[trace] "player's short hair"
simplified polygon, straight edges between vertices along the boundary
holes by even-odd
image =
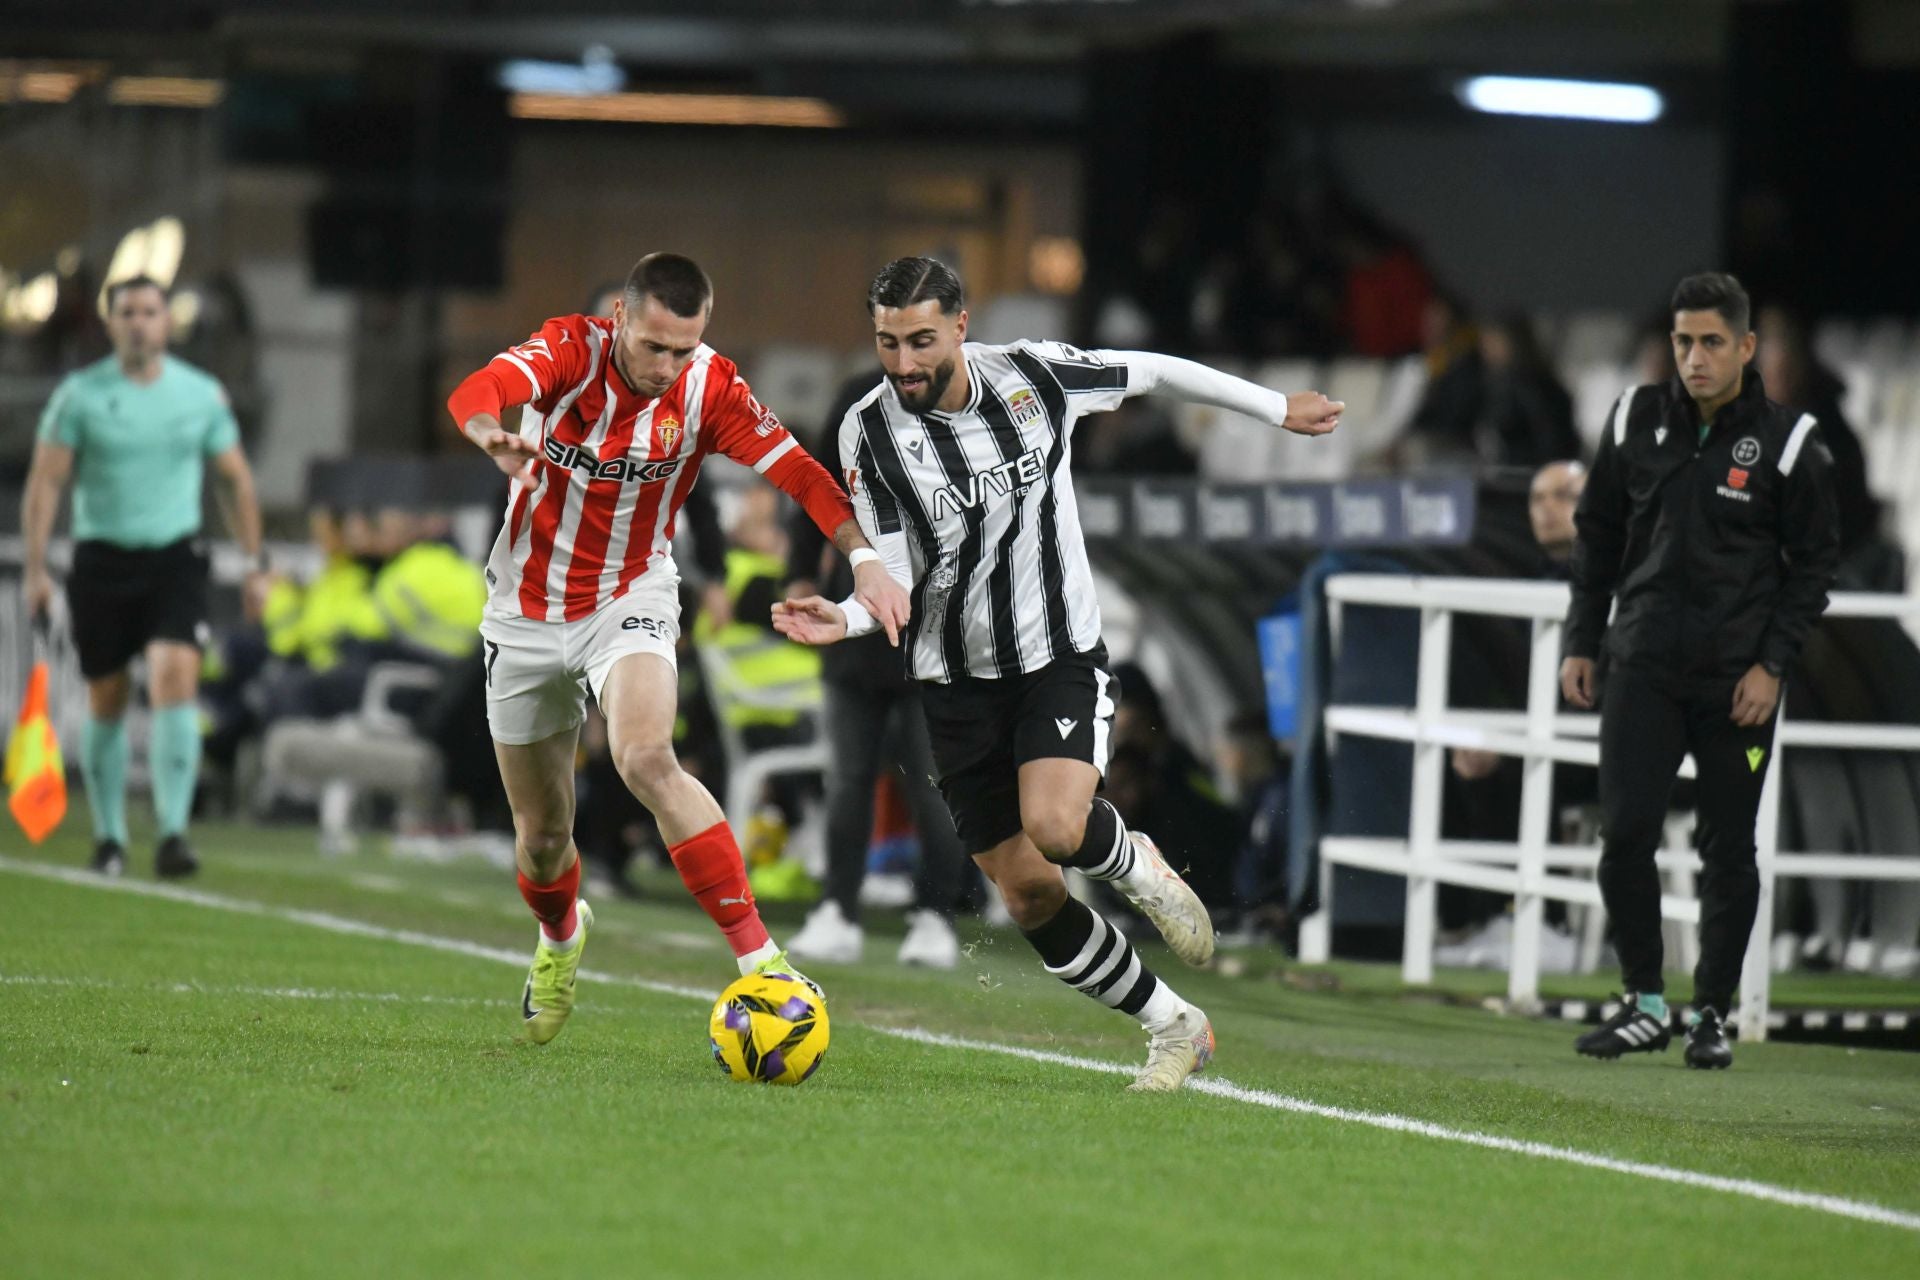
[[[1739,281],[1732,274],[1711,272],[1691,275],[1680,281],[1672,295],[1670,306],[1672,312],[1709,310],[1718,311],[1737,339],[1750,331],[1751,307],[1749,296]]]
[[[690,258],[674,253],[652,253],[643,257],[635,264],[626,281],[624,291],[626,305],[631,308],[639,305],[645,297],[653,297],[672,313],[683,318],[700,316],[710,304],[713,292],[711,282],[702,268]]]
[[[952,315],[965,305],[964,289],[957,274],[945,264],[931,257],[903,257],[887,264],[872,280],[867,295],[867,307],[870,315],[880,307],[905,308],[929,301],[938,301],[942,315]]]
[[[164,302],[170,298],[170,291],[156,279],[143,273],[108,284],[105,295],[107,309],[110,313],[125,292],[138,289],[150,288],[158,291]]]

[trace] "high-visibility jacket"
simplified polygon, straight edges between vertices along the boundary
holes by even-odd
[[[736,619],[717,630],[704,616],[695,624],[695,643],[712,647],[722,654],[730,688],[713,689],[716,711],[737,729],[755,726],[788,727],[800,720],[802,706],[818,706],[821,694],[821,665],[818,651],[783,639],[762,619]],[[726,586],[730,600],[737,605],[748,584],[762,577],[780,581],[786,569],[780,558],[734,548],[726,554]],[[777,696],[783,705],[779,709],[753,705],[754,694]]]
[[[428,541],[414,544],[389,561],[374,578],[371,600],[391,639],[428,653],[452,659],[472,654],[479,645],[478,629],[488,592],[481,568],[444,542]]]

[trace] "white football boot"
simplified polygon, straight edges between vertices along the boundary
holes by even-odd
[[[799,933],[790,940],[786,952],[799,959],[829,964],[853,964],[861,961],[864,944],[864,931],[860,925],[848,920],[837,902],[830,899],[823,902],[810,913]]]
[[[1128,832],[1136,854],[1134,869],[1122,880],[1114,882],[1134,906],[1151,921],[1176,955],[1189,965],[1202,966],[1213,956],[1215,937],[1211,916],[1192,888],[1169,866],[1152,839],[1139,831]]]
[[[1190,1075],[1203,1072],[1213,1056],[1216,1042],[1209,1020],[1198,1007],[1188,1005],[1169,1030],[1151,1037],[1147,1063],[1127,1090],[1138,1092],[1172,1092],[1178,1090]]]
[[[952,924],[938,912],[923,909],[914,911],[909,918],[909,930],[898,952],[898,962],[903,965],[918,965],[941,970],[953,970],[957,965],[959,954],[959,942]]]

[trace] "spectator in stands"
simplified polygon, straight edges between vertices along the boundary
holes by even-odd
[[[1449,838],[1506,842],[1517,839],[1522,763],[1519,758],[1473,748],[1453,748],[1448,752],[1452,778],[1446,798],[1444,835]],[[1529,489],[1529,521],[1541,558],[1535,577],[1565,581],[1576,538],[1575,513],[1588,476],[1585,467],[1576,460],[1549,462],[1535,473]],[[1505,897],[1445,885],[1441,905],[1444,922],[1463,933],[1435,954],[1438,963],[1474,967],[1506,967],[1511,932],[1504,914]],[[1556,819],[1573,807],[1594,802],[1597,776],[1592,768],[1561,765],[1554,770],[1550,810]],[[1524,701],[1524,668],[1515,673],[1503,669],[1477,672],[1483,690],[1489,679],[1506,684],[1499,692],[1508,707]],[[1567,970],[1573,959],[1572,940],[1559,933],[1543,939],[1543,960],[1551,970]],[[1458,687],[1466,654],[1456,660],[1456,685],[1449,698],[1456,705],[1473,705],[1472,696]],[[1558,839],[1563,834],[1550,825],[1549,839]],[[1553,903],[1553,916],[1563,918],[1565,912]]]
[[[1838,517],[1842,558],[1878,539],[1880,506],[1869,490],[1863,451],[1855,431],[1841,410],[1846,387],[1835,373],[1819,362],[1811,347],[1805,322],[1791,310],[1775,305],[1762,308],[1757,318],[1758,349],[1755,364],[1764,381],[1768,396],[1780,405],[1814,416],[1833,461],[1832,481]]]
[[[1486,400],[1485,366],[1480,355],[1478,333],[1461,302],[1443,293],[1435,293],[1423,310],[1423,331],[1428,382],[1395,462],[1402,463],[1473,459],[1473,432],[1483,413]]]
[[[1587,468],[1577,460],[1549,461],[1535,472],[1529,488],[1529,520],[1531,529],[1544,561],[1539,577],[1565,581],[1576,540],[1575,512],[1587,481]]]
[[[1450,314],[1450,321],[1461,320],[1458,306],[1436,294],[1434,283],[1418,251],[1407,238],[1390,230],[1376,218],[1349,203],[1337,213],[1336,254],[1345,265],[1344,296],[1340,321],[1349,351],[1354,355],[1391,359],[1425,349],[1431,354],[1434,348],[1432,308],[1437,300]]]
[[[1305,233],[1299,221],[1284,208],[1272,206],[1250,221],[1244,242],[1217,257],[1205,273],[1195,304],[1197,337],[1205,349],[1253,360],[1278,354],[1329,357],[1340,347],[1339,314],[1347,284]]]
[[[328,590],[306,598],[317,616],[309,618],[303,606],[299,627],[301,667],[273,685],[262,715],[266,723],[289,717],[329,719],[358,709],[373,665],[387,660],[449,667],[479,652],[478,626],[487,588],[481,570],[451,545],[451,522],[443,512],[419,514],[392,506],[375,515],[365,555],[354,555],[343,539],[347,530],[361,528],[343,521],[342,555],[330,559],[331,572],[319,580]],[[380,564],[368,584],[359,576],[368,560]]]
[[[1287,907],[1287,857],[1291,787],[1291,754],[1273,738],[1265,711],[1249,711],[1235,717],[1227,726],[1218,750],[1223,773],[1232,781],[1236,795],[1241,834],[1234,871],[1234,900],[1240,915],[1240,932],[1247,941],[1263,938],[1286,940],[1293,926]]]
[[[827,879],[824,899],[789,945],[792,954],[833,964],[860,960],[864,942],[860,894],[874,818],[876,782],[884,770],[891,770],[911,813],[921,847],[907,934],[897,956],[900,962],[950,970],[958,963],[959,945],[952,921],[971,870],[946,807],[932,779],[935,772],[917,683],[909,679],[900,654],[879,632],[820,649],[825,725],[830,751],[826,788],[827,822]],[[803,512],[788,525],[787,596],[843,599],[852,592],[852,573]],[[813,439],[814,455],[831,474],[844,477],[837,426],[847,411],[874,388],[878,370],[852,378],[839,389],[825,426]]]
[[[1537,467],[1555,459],[1577,458],[1582,450],[1573,422],[1573,400],[1544,354],[1531,321],[1521,313],[1510,313],[1479,333],[1479,352],[1485,371],[1485,398],[1474,442],[1482,460],[1499,465]]]
[[[1148,828],[1165,834],[1157,837],[1170,864],[1177,868],[1211,910],[1228,910],[1233,906],[1234,867],[1241,834],[1236,816],[1216,787],[1211,773],[1194,752],[1174,734],[1167,721],[1162,701],[1143,668],[1133,663],[1121,663],[1112,672],[1121,692],[1113,729],[1114,752],[1107,783],[1112,803],[1132,830]]]
[[[821,680],[820,651],[782,638],[771,626],[772,607],[783,597],[789,541],[779,519],[780,494],[770,487],[755,486],[742,491],[725,557],[726,622],[717,624],[712,608],[704,608],[692,631],[695,644],[714,671],[710,689],[716,714],[749,752],[811,740],[819,731],[816,712]],[[811,900],[818,890],[799,861],[787,855],[788,836],[800,820],[806,799],[818,792],[812,778],[802,774],[782,774],[771,779],[740,839],[754,893],[762,900]]]
[[[1129,293],[1149,317],[1152,349],[1170,352],[1192,351],[1192,305],[1197,279],[1192,267],[1203,251],[1199,240],[1197,203],[1193,198],[1163,195],[1152,209],[1137,247]]]
[[[260,733],[271,720],[289,714],[309,714],[314,679],[338,665],[344,643],[381,639],[386,629],[373,604],[372,582],[382,560],[371,553],[372,529],[364,514],[318,505],[309,512],[309,539],[321,562],[318,571],[305,583],[277,574],[267,593],[259,624],[243,624],[224,635],[218,651],[218,675],[208,680],[202,695],[213,721],[204,746],[208,762],[230,771],[242,742]]]

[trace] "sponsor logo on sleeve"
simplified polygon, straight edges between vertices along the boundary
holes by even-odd
[[[756,420],[754,430],[759,436],[768,437],[782,429],[782,424],[775,414],[749,392],[748,397],[748,405]]]

